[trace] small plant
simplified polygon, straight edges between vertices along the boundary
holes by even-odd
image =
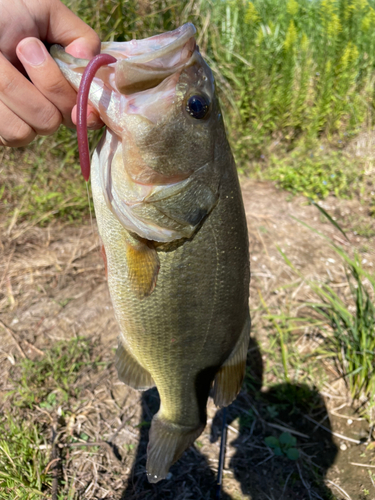
[[[321,300],[321,303],[310,304],[311,307],[322,315],[333,330],[333,336],[330,340],[336,357],[338,358],[347,383],[354,399],[360,399],[362,395],[371,400],[375,393],[375,305],[374,301],[375,283],[375,278],[366,272],[363,268],[358,253],[351,259],[342,249],[336,248],[337,253],[341,256],[348,268],[347,277],[352,304],[349,304],[347,299],[340,297],[334,289],[327,284],[319,285],[311,283],[310,285]]]
[[[285,456],[294,461],[299,459],[299,452],[296,446],[297,442],[296,438],[287,432],[283,432],[278,438],[271,436],[266,437],[264,441],[267,446],[273,450],[275,456]]]

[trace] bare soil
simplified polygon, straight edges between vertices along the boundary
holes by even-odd
[[[278,349],[259,298],[260,294],[271,311],[289,309],[294,314],[311,294],[307,283],[296,275],[285,262],[277,247],[283,251],[303,276],[327,282],[344,292],[347,286],[343,264],[329,243],[296,220],[303,221],[331,238],[347,250],[358,249],[369,271],[374,270],[375,258],[372,231],[375,225],[366,208],[357,200],[344,201],[331,198],[321,204],[347,229],[350,243],[302,197],[291,198],[287,193],[279,191],[270,183],[243,179],[242,186],[249,231],[252,270],[251,307],[253,314],[253,329],[247,376],[242,392],[228,410],[228,440],[224,472],[222,499],[273,499],[375,499],[375,488],[371,473],[375,464],[375,451],[369,444],[372,438],[368,424],[350,405],[350,399],[339,373],[329,361],[321,360],[320,372],[305,366],[292,370],[288,381],[282,380]],[[155,485],[148,484],[145,474],[146,447],[149,423],[159,404],[156,390],[138,393],[119,382],[113,364],[118,329],[108,293],[95,224],[88,222],[80,227],[55,223],[41,229],[24,222],[8,231],[4,224],[0,244],[0,396],[13,388],[10,372],[22,356],[37,359],[58,340],[81,336],[87,338],[95,355],[105,363],[101,370],[84,372],[79,380],[83,388],[79,401],[72,402],[70,418],[63,420],[55,413],[45,414],[38,408],[28,412],[27,417],[46,421],[46,430],[53,419],[57,426],[61,478],[74,487],[78,499],[215,499],[215,480],[218,462],[222,413],[209,403],[207,428],[196,443],[171,470],[169,479]],[[284,429],[295,436],[301,457],[296,461],[274,455],[263,440],[270,435],[279,436]],[[296,350],[304,356],[323,340],[317,333],[295,331]],[[64,446],[65,435],[79,436],[83,431],[96,446]],[[358,236],[358,228],[364,227],[366,235]]]

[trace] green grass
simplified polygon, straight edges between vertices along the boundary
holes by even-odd
[[[50,459],[50,448],[47,444],[50,440],[51,422],[57,420],[63,429],[76,407],[82,404],[81,390],[83,386],[82,382],[85,372],[95,373],[102,364],[95,354],[94,346],[86,339],[75,338],[71,340],[58,342],[50,349],[45,350],[43,357],[36,360],[23,359],[15,365],[11,373],[14,389],[6,394],[3,404],[4,411],[0,420],[0,499],[35,500],[42,498],[50,498],[51,473],[47,467]],[[70,442],[89,440],[88,435],[83,432],[78,436],[67,436],[64,438]],[[64,492],[65,498],[74,498],[73,486],[66,485]],[[90,448],[90,452],[94,452],[95,448]]]
[[[337,358],[353,399],[371,401],[375,392],[375,302],[374,298],[375,286],[375,278],[363,269],[360,257],[356,253],[352,259],[341,249],[337,247],[336,251],[341,257],[347,268],[347,276],[350,293],[350,300],[346,297],[340,297],[332,287],[325,283],[318,287],[316,283],[310,285],[320,299],[321,303],[313,303],[309,305],[323,317],[333,330],[333,336],[328,337],[332,355]]]
[[[353,158],[343,151],[327,150],[322,146],[318,148],[307,150],[303,148],[297,148],[284,156],[277,154],[271,155],[266,176],[276,182],[278,186],[295,194],[301,194],[314,199],[327,197],[330,193],[341,198],[351,198],[354,192],[359,191],[362,185],[364,168],[364,160],[360,158]]]
[[[80,386],[76,383],[84,368],[95,370],[100,362],[96,359],[92,359],[90,347],[86,340],[82,338],[75,338],[69,341],[58,341],[51,349],[46,350],[42,358],[34,361],[27,359],[21,360],[20,365],[15,371],[13,378],[17,388],[8,395],[12,400],[12,404],[24,408],[31,408],[35,405],[50,410],[74,397],[79,396]]]
[[[374,58],[372,30],[375,25],[375,14],[372,1],[363,0],[256,0],[252,1],[233,0],[224,2],[215,2],[210,10],[212,27],[207,38],[207,51],[233,90],[234,98],[238,112],[236,121],[239,127],[237,151],[241,158],[262,154],[264,148],[272,139],[292,144],[297,142],[314,140],[324,134],[329,137],[338,133],[344,140],[359,129],[367,119],[373,116],[373,76]]]
[[[346,251],[332,240],[306,224],[301,223],[313,232],[328,241],[340,260],[346,272],[347,287],[338,289],[332,286],[329,281],[318,281],[307,278],[296,268],[285,253],[279,249],[280,254],[298,279],[281,288],[294,290],[303,281],[310,289],[314,297],[306,302],[296,302],[286,297],[280,310],[269,307],[259,291],[261,306],[264,312],[263,318],[269,322],[264,324],[267,332],[267,342],[262,349],[267,354],[264,370],[267,380],[272,380],[271,387],[276,383],[312,383],[322,385],[327,378],[320,360],[321,358],[330,359],[336,366],[338,372],[345,382],[355,407],[371,422],[375,422],[373,397],[375,393],[375,276],[364,268],[360,251]],[[319,333],[322,344],[301,354],[296,346],[306,331],[315,332],[314,337]],[[317,206],[320,211],[320,215],[330,222],[340,232],[340,236],[346,238],[346,234],[336,221],[321,207]],[[253,390],[254,384],[248,374],[245,383]],[[300,312],[295,317],[293,311],[297,305]]]
[[[289,310],[293,305],[286,302],[281,310],[273,312],[259,292],[261,302],[264,312],[263,318],[266,320],[265,324],[268,342],[262,346],[262,350],[266,355],[264,370],[268,380],[270,378],[278,383],[291,384],[308,384],[315,379],[315,385],[323,384],[324,380],[324,374],[317,379],[316,375],[319,369],[319,363],[315,362],[314,356],[311,352],[301,353],[297,346],[298,342],[306,327],[317,327],[323,322],[315,320],[317,318],[295,317]],[[272,382],[271,386],[276,383]]]
[[[70,155],[65,151],[65,143],[56,144],[55,137],[41,140],[24,151],[21,156],[18,151],[9,150],[6,155],[7,171],[0,195],[0,208],[12,226],[18,223],[26,222],[43,226],[58,218],[72,223],[89,217],[89,204],[87,191],[85,183],[80,174],[80,169],[76,156],[76,145],[74,141],[74,150]],[[61,128],[61,134],[66,137],[66,132]]]
[[[0,431],[2,438],[0,438],[0,499],[5,500],[35,500],[47,498],[47,493],[51,484],[51,477],[46,471],[46,467],[48,463],[48,453],[46,450],[46,441],[43,437],[37,424],[16,418],[7,412],[0,421]]]
[[[279,249],[285,261],[297,276],[305,280],[317,299],[306,303],[307,308],[302,318],[309,324],[319,328],[324,333],[325,345],[317,351],[325,357],[330,358],[336,363],[355,403],[360,404],[366,417],[373,421],[372,408],[374,407],[373,398],[375,391],[375,276],[366,271],[362,264],[360,254],[354,251],[352,256],[330,239],[314,229],[303,223],[315,233],[328,240],[341,260],[346,272],[348,290],[346,294],[337,292],[330,284],[307,279],[297,270],[285,254]],[[319,206],[320,212],[326,215],[327,219],[344,235],[343,231],[335,221]],[[313,310],[315,314],[309,314],[309,310]],[[275,322],[275,316],[270,319]],[[283,338],[279,335],[281,343]]]

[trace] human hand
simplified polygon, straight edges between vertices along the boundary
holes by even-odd
[[[38,135],[49,135],[55,132],[61,123],[69,127],[74,127],[72,119],[72,110],[76,101],[76,92],[64,78],[55,62],[42,42],[61,44],[72,56],[90,59],[100,52],[100,40],[95,32],[58,0],[0,0],[0,145],[17,147],[29,144]],[[103,125],[96,111],[89,105],[88,112],[88,128],[99,128]],[[75,112],[73,116],[75,122]]]

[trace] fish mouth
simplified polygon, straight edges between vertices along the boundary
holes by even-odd
[[[186,68],[196,63],[199,57],[195,38],[196,30],[193,24],[187,23],[171,32],[165,33],[141,40],[134,40],[123,43],[111,42],[102,44],[102,52],[111,55],[117,59],[112,73],[108,81],[113,90],[119,93],[122,113],[128,116],[134,115],[152,125],[158,124],[162,121],[166,120],[177,104],[176,93],[181,74]]]
[[[156,87],[167,78],[181,72],[190,60],[196,49],[195,35],[196,30],[193,24],[187,23],[171,32],[165,33],[141,40],[134,40],[124,43],[102,43],[102,53],[110,54],[118,60],[115,66],[115,86],[121,94],[129,95]]]
[[[134,115],[152,125],[158,124],[162,118],[166,118],[176,103],[176,90],[183,70],[201,61],[198,48],[195,41],[196,30],[193,24],[187,23],[173,31],[144,39],[125,42],[104,42],[101,46],[101,52],[115,57],[116,62],[100,68],[93,79],[89,95],[89,101],[99,112],[104,123],[121,136],[124,129],[124,121],[121,117]],[[89,61],[85,59],[78,59],[65,52],[62,46],[53,45],[51,49],[51,54],[70,83],[77,91],[83,73]]]

